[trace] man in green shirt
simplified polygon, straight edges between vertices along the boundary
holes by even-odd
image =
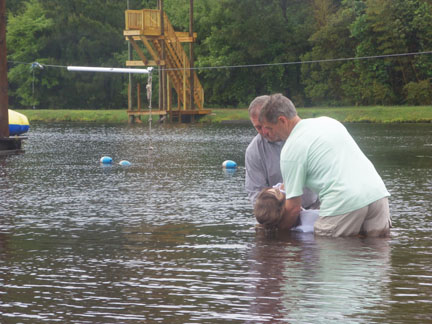
[[[259,119],[262,124],[264,133],[271,141],[286,140],[285,144],[282,150],[280,163],[286,194],[286,199],[284,209],[284,216],[278,225],[279,229],[289,229],[295,225],[301,208],[301,196],[303,187],[307,187],[318,193],[321,203],[319,219],[315,222],[314,229],[316,234],[336,237],[363,234],[369,236],[388,236],[391,223],[388,202],[389,194],[381,178],[372,164],[360,149],[346,129],[341,123],[331,118],[325,117],[306,119],[302,120],[297,114],[295,107],[289,99],[280,94],[275,94],[269,98],[262,108]]]

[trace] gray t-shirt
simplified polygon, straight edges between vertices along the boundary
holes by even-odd
[[[252,205],[254,205],[257,196],[262,189],[271,187],[283,181],[280,168],[280,156],[282,148],[285,142],[270,142],[259,134],[257,134],[248,146],[246,150],[245,157],[246,176],[245,177],[245,188],[251,201]],[[317,201],[317,195],[305,187],[302,197],[302,207],[307,208]]]

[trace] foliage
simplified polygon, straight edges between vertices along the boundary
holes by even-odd
[[[303,36],[303,24],[307,21],[302,10],[293,11],[289,10],[300,6],[297,1],[274,1],[246,0],[240,1],[232,0],[212,1],[208,0],[211,4],[210,11],[204,16],[198,18],[197,24],[200,29],[208,29],[199,44],[197,65],[203,68],[200,73],[203,78],[207,98],[210,103],[218,102],[223,105],[243,105],[248,103],[258,94],[263,94],[273,92],[283,92],[291,96],[298,95],[301,91],[298,86],[298,76],[295,68],[283,66],[272,66],[273,63],[285,62],[298,60],[298,54],[305,45],[306,41],[298,38]],[[253,67],[262,64],[269,65],[264,67]],[[302,33],[295,34],[295,27]],[[209,67],[220,67],[217,69],[204,69]],[[291,11],[295,13],[291,15],[286,14]],[[244,66],[235,68],[232,66]]]
[[[194,28],[199,38],[194,45],[195,65],[199,68],[198,74],[205,91],[206,106],[245,107],[257,95],[280,92],[292,98],[296,105],[354,105],[431,104],[432,55],[428,51],[432,50],[432,1],[414,0],[194,0]],[[127,102],[128,76],[116,74],[80,73],[67,72],[65,66],[72,65],[124,67],[127,56],[127,43],[123,37],[124,13],[128,3],[130,9],[157,8],[158,0],[16,0],[7,2],[8,16],[8,49],[10,96],[9,102],[14,108],[33,106],[53,108],[126,108]],[[189,31],[189,0],[164,0],[163,7],[176,30]],[[158,75],[154,72],[153,85],[153,102],[158,98]],[[44,64],[45,69],[30,69],[33,62]],[[146,83],[145,77],[133,76],[134,82]],[[422,55],[400,55],[381,57],[388,55],[426,52]]]
[[[42,6],[35,0],[25,3],[25,9],[19,14],[10,14],[8,20],[8,25],[7,38],[9,50],[8,52],[10,60],[17,63],[38,61],[42,63],[48,60],[38,55],[49,40],[45,37],[44,32],[53,26],[53,21],[45,16]],[[40,69],[30,64],[16,64],[10,69],[8,77],[10,84],[10,90],[12,97],[17,99],[19,104],[26,106],[39,103],[39,98],[33,98],[32,85],[34,79],[36,86],[40,85],[48,89],[56,84],[48,78],[41,76]],[[11,100],[12,105],[15,102]],[[36,78],[33,78],[35,74]]]
[[[306,64],[302,65],[302,75],[306,95],[312,104],[322,104],[339,105],[354,104],[358,105],[395,104],[410,102],[424,103],[426,96],[417,91],[412,90],[413,86],[406,88],[407,84],[417,83],[430,78],[431,55],[393,55],[422,52],[430,50],[431,16],[431,8],[427,3],[417,0],[346,0],[341,2],[326,0],[314,0],[317,25],[317,30],[309,40],[314,47],[302,56],[303,61],[320,60],[335,58],[349,58],[341,61]],[[416,95],[420,96],[417,100],[411,97]],[[332,13],[331,8],[338,10]],[[411,99],[406,98],[409,92]],[[356,60],[363,57],[368,59]]]
[[[352,32],[357,41],[356,56],[388,55],[389,54],[421,52],[430,49],[428,42],[424,37],[430,34],[430,18],[431,10],[430,6],[423,2],[418,0],[367,0],[365,12],[352,24]],[[359,103],[364,104],[386,104],[401,103],[405,101],[403,88],[410,82],[418,82],[427,76],[418,69],[418,60],[425,67],[430,68],[430,56],[422,56],[409,55],[368,61],[357,62],[356,69],[358,76],[358,83],[361,88],[366,90]]]
[[[353,63],[349,61],[332,62],[331,59],[336,58],[348,58],[353,56],[353,41],[350,37],[349,25],[354,20],[354,12],[349,8],[337,8],[335,3],[328,2],[324,7],[321,2],[319,8],[325,13],[319,12],[317,8],[314,13],[322,18],[316,20],[320,22],[318,29],[309,39],[313,45],[312,50],[302,56],[302,61],[330,60],[326,62],[307,64],[302,64],[302,77],[305,88],[306,95],[310,100],[312,104],[331,105],[346,104],[348,100],[345,91],[346,89],[345,80],[348,75],[352,74]],[[337,11],[331,12],[332,9]]]
[[[404,91],[407,103],[411,105],[432,104],[432,88],[430,80],[423,80],[418,82],[410,82],[404,86]]]
[[[63,66],[70,65],[97,66],[108,66],[115,67],[124,66],[124,62],[117,62],[116,57],[117,53],[127,50],[127,46],[121,32],[124,27],[124,12],[126,3],[114,1],[95,0],[91,1],[79,0],[44,0],[43,4],[48,16],[55,21],[54,27],[49,32],[50,41],[42,52],[46,55],[55,53],[52,64]],[[94,107],[115,108],[122,107],[127,100],[125,95],[119,90],[124,88],[127,81],[127,76],[101,73],[72,73],[61,69],[56,73],[60,83],[48,96],[57,99],[56,102],[41,103],[41,105],[71,108],[87,108]]]

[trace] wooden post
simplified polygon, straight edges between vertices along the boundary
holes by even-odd
[[[130,83],[128,83],[128,108],[129,116],[128,123],[133,124],[135,120],[135,116],[129,113],[132,111],[132,88],[131,90],[132,84]]]
[[[167,111],[171,111],[172,89],[171,91],[170,79],[168,75],[167,78]]]
[[[164,19],[163,4],[163,0],[160,0],[160,16],[161,28],[160,32],[162,37],[160,41],[161,43],[161,60],[165,61],[166,57],[165,53],[166,49],[164,38]],[[167,93],[166,82],[167,72],[163,66],[161,76],[161,84],[162,90],[161,88],[162,98],[162,110],[166,110],[167,102]]]
[[[181,97],[179,92],[177,95],[177,110],[180,110],[181,108]]]
[[[141,110],[141,103],[140,84],[138,81],[137,86],[137,111],[140,112]]]
[[[8,106],[8,90],[7,67],[7,60],[6,37],[6,0],[0,0],[0,138],[9,137],[9,129]]]
[[[162,80],[162,69],[161,65],[158,65],[158,106],[159,110],[162,110],[163,105]],[[161,31],[161,35],[163,31],[162,27],[163,21],[163,17],[161,13],[162,11],[162,6],[161,1],[163,0],[158,0],[157,3],[157,9],[160,10],[160,15]],[[162,40],[161,42],[161,47],[162,45]]]
[[[162,110],[162,81],[161,81],[162,79],[161,74],[162,76],[161,66],[158,66],[158,106],[159,110]]]
[[[130,81],[128,84],[128,110],[131,111],[132,111],[133,107],[132,109],[132,84]],[[129,74],[130,76],[130,73]]]
[[[187,109],[186,100],[187,102],[186,87],[186,79],[187,75],[186,70],[186,53],[184,53],[183,60],[183,110],[185,110]]]

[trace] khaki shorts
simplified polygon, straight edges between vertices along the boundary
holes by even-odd
[[[384,237],[389,235],[391,226],[391,219],[389,209],[388,198],[385,197],[357,210],[345,214],[334,216],[320,217],[314,224],[314,231],[317,235],[337,237],[344,236],[351,236],[360,234],[373,237]]]

